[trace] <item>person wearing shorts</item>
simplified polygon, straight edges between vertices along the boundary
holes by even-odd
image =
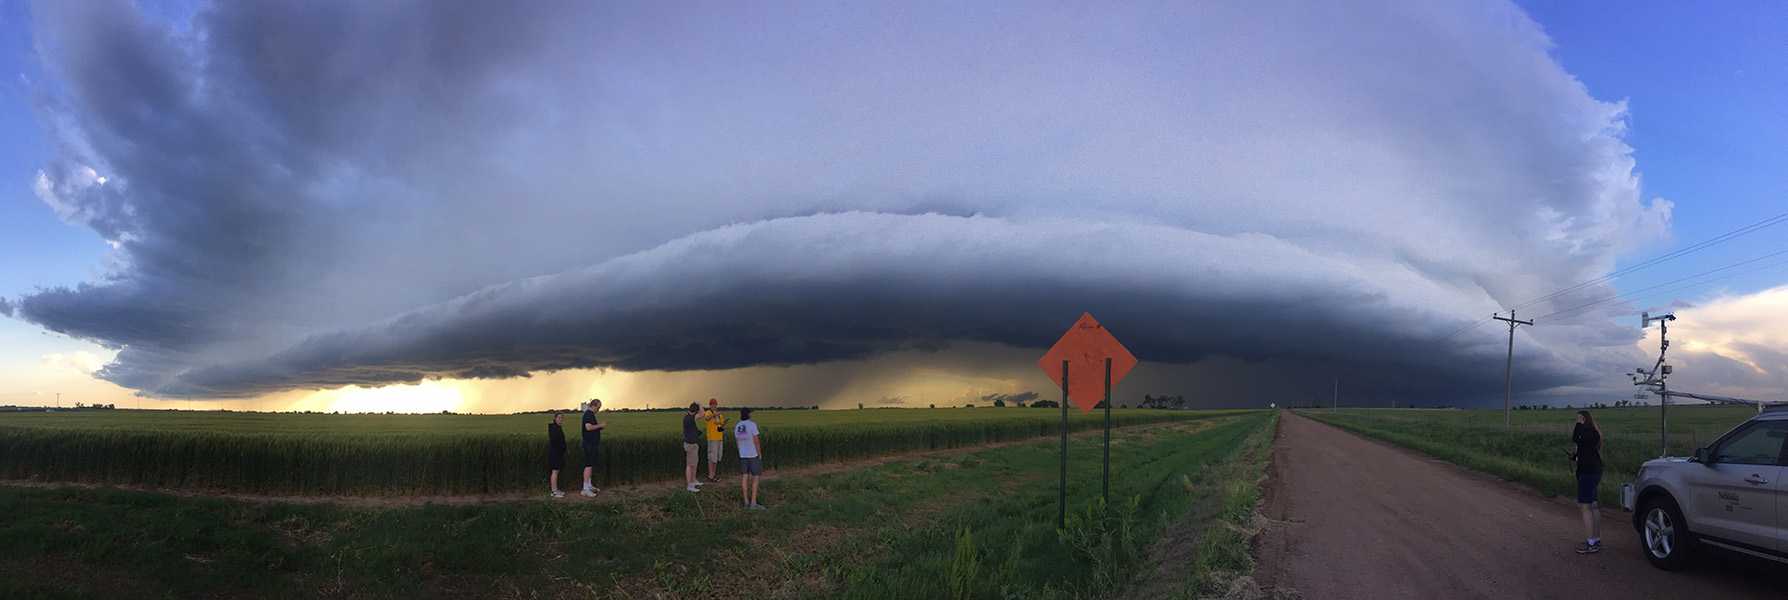
[[[741,420],[733,429],[739,453],[741,468],[741,488],[745,509],[765,509],[763,505],[757,503],[758,484],[763,471],[761,436],[756,423],[751,419],[753,410],[745,407],[741,412]]]
[[[699,461],[699,452],[703,439],[702,432],[696,423],[697,415],[701,410],[700,403],[691,402],[683,419],[683,446],[686,462],[685,471],[686,491],[693,492],[699,492],[699,486],[703,484],[697,480],[696,472]]]
[[[602,402],[598,399],[593,399],[582,404],[583,418],[582,446],[584,459],[583,466],[584,481],[581,496],[592,497],[600,490],[592,485],[593,468],[600,462],[600,442],[602,430],[606,427],[607,423],[597,421],[596,413],[601,410]]]
[[[1598,491],[1603,471],[1603,466],[1600,451],[1603,446],[1603,438],[1595,421],[1588,410],[1579,410],[1571,440],[1576,444],[1576,451],[1567,451],[1567,455],[1576,462],[1577,484],[1577,498],[1587,538],[1574,549],[1579,555],[1597,552],[1603,547],[1599,535],[1599,514]]]
[[[723,455],[724,445],[724,429],[727,423],[723,415],[718,408],[718,399],[711,398],[706,412],[702,417],[706,423],[706,434],[709,474],[708,481],[713,482],[720,481],[717,475],[718,464]]]
[[[563,413],[555,411],[552,420],[548,426],[549,442],[550,493],[553,498],[564,498],[564,493],[558,488],[558,479],[560,471],[564,470],[567,445],[565,436],[562,429]]]

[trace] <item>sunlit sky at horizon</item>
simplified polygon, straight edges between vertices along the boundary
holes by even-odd
[[[437,10],[429,3],[0,3],[0,405],[113,404],[127,408],[510,413],[571,406],[590,396],[633,409],[723,396],[729,405],[958,406],[1002,394],[1053,393],[1034,360],[1086,310],[1145,361],[1116,391],[1121,402],[1174,393],[1211,409],[1324,402],[1338,379],[1344,405],[1501,406],[1506,329],[1490,313],[1540,319],[1517,333],[1514,404],[1575,404],[1631,398],[1625,373],[1656,359],[1656,328],[1639,331],[1637,313],[1675,311],[1672,387],[1720,395],[1788,401],[1788,113],[1788,14],[1773,7],[1674,2],[1629,6],[1479,1],[1266,6],[1147,3],[1098,10],[1072,4],[918,2],[905,7],[521,2],[500,8]],[[1761,223],[1763,227],[1679,257],[1672,254]],[[1617,272],[1621,276],[1550,299],[1547,295]]]

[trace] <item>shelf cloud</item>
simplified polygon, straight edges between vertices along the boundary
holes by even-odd
[[[42,71],[31,87],[55,149],[34,190],[68,224],[93,229],[116,247],[117,262],[104,280],[17,294],[0,312],[120,351],[96,376],[160,398],[245,398],[289,390],[412,383],[430,379],[503,379],[574,368],[680,372],[862,361],[983,344],[1042,352],[1081,312],[1091,312],[1157,371],[1158,392],[1206,381],[1215,364],[1238,395],[1349,373],[1357,392],[1391,398],[1467,397],[1500,390],[1502,345],[1469,326],[1493,312],[1607,273],[1616,258],[1669,238],[1670,202],[1642,199],[1621,103],[1599,101],[1549,57],[1545,34],[1510,2],[1138,3],[1118,7],[1012,2],[821,6],[804,3],[367,3],[303,1],[216,4],[173,16],[124,3],[44,4],[35,16]],[[1587,384],[1630,369],[1639,331],[1607,322],[1619,305],[1519,332],[1523,391]],[[1592,285],[1526,309],[1542,314],[1613,294]]]

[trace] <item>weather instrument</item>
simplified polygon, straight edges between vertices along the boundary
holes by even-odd
[[[1675,391],[1668,389],[1667,379],[1673,372],[1673,366],[1665,361],[1669,343],[1667,336],[1668,323],[1675,320],[1674,316],[1669,314],[1653,317],[1647,312],[1643,312],[1641,319],[1642,330],[1654,322],[1660,324],[1660,351],[1658,359],[1650,371],[1638,367],[1631,375],[1634,386],[1642,386],[1634,398],[1643,398],[1646,391],[1656,392],[1660,400],[1660,422],[1661,456],[1668,456],[1667,408],[1673,397],[1683,397],[1723,404],[1737,404],[1753,406],[1761,413],[1766,405],[1777,403]]]

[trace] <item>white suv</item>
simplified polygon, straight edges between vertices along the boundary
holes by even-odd
[[[1646,461],[1640,468],[1637,482],[1623,486],[1622,507],[1635,512],[1633,524],[1639,532],[1646,556],[1655,567],[1672,570],[1686,566],[1697,542],[1781,562],[1788,563],[1788,406],[1772,406],[1699,450],[1690,458],[1667,457]]]

